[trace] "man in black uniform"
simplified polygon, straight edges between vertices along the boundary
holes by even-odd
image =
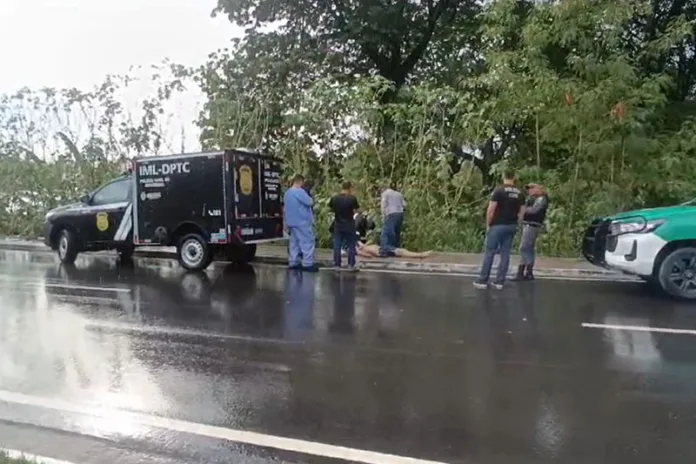
[[[535,261],[535,245],[544,223],[549,204],[548,196],[541,185],[532,183],[525,186],[528,195],[525,207],[522,232],[520,246],[520,252],[521,258],[517,273],[514,280],[534,280],[533,269]]]
[[[334,266],[337,270],[341,268],[341,251],[344,244],[347,248],[349,269],[352,271],[357,271],[356,262],[356,243],[357,239],[354,216],[359,209],[359,204],[357,199],[352,193],[352,186],[351,182],[347,181],[342,183],[342,192],[332,197],[329,203],[330,209],[334,213],[333,232],[333,250]]]
[[[487,232],[485,242],[484,257],[479,278],[474,282],[474,286],[481,289],[487,288],[491,269],[496,253],[500,253],[500,260],[495,281],[492,286],[497,289],[502,289],[508,271],[512,244],[517,228],[517,224],[522,220],[524,212],[524,196],[521,190],[515,186],[515,175],[513,171],[507,169],[503,175],[503,185],[496,188],[493,192],[488,205],[486,217]]]

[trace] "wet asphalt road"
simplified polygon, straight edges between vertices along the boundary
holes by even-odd
[[[696,304],[675,302],[653,294],[639,283],[539,281],[488,292],[474,291],[469,278],[375,273],[349,274],[304,274],[273,267],[215,269],[206,275],[186,274],[172,267],[119,267],[99,260],[71,268],[27,259],[27,254],[3,253],[0,260],[0,445],[79,462],[337,463],[342,461],[145,425],[119,414],[125,411],[207,425],[451,463],[513,464],[536,463],[679,463],[696,461],[696,339],[695,335],[581,327],[587,323],[696,330]],[[93,414],[7,401],[12,392],[93,409]]]

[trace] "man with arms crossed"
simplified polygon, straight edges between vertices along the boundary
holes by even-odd
[[[310,272],[317,272],[318,268],[315,263],[315,239],[313,209],[313,200],[304,188],[304,177],[298,174],[294,176],[291,187],[286,192],[284,198],[284,215],[285,223],[289,231],[289,269],[300,269]]]
[[[524,214],[522,231],[520,243],[520,262],[517,273],[513,280],[534,280],[533,270],[535,261],[535,252],[536,242],[543,227],[549,205],[549,201],[548,196],[541,185],[533,183],[525,186],[527,197]]]
[[[515,186],[515,175],[513,171],[506,169],[503,175],[503,185],[496,188],[493,192],[487,208],[486,219],[487,232],[485,242],[484,256],[479,277],[474,283],[475,287],[481,289],[487,288],[493,261],[496,253],[500,253],[500,260],[495,281],[492,286],[497,289],[502,289],[509,266],[511,249],[518,223],[522,220],[524,213],[524,197],[522,191]]]

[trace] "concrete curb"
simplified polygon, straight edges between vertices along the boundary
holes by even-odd
[[[446,274],[458,275],[463,274],[472,275],[478,273],[480,268],[478,265],[454,263],[446,263],[411,261],[401,261],[386,259],[374,260],[361,260],[359,265],[362,269],[374,271]],[[622,273],[599,268],[594,269],[574,268],[557,268],[542,267],[535,269],[535,274],[540,277],[554,278],[620,280],[634,279]],[[0,250],[23,251],[34,253],[54,253],[40,241],[0,238]],[[176,255],[172,248],[141,248],[136,251],[135,256],[141,258],[176,260]],[[274,265],[287,265],[287,258],[279,256],[271,256],[259,254],[253,262]],[[318,259],[317,263],[323,267],[332,267],[332,262],[328,259]],[[114,255],[108,252],[89,253],[89,255],[105,257]]]

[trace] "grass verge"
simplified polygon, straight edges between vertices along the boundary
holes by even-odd
[[[22,458],[13,458],[9,456],[5,453],[4,452],[0,452],[0,464],[36,464],[36,462],[35,461]]]

